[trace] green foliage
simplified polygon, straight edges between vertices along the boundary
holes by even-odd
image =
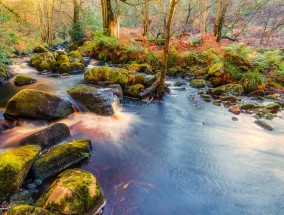
[[[177,62],[178,55],[175,53],[171,53],[170,55],[169,53],[168,62],[168,67],[170,68],[175,66]]]
[[[79,42],[79,43],[83,41],[83,38],[87,37],[86,36],[84,26],[81,22],[79,22],[75,24],[70,32],[71,37],[73,42]]]
[[[257,90],[263,88],[264,88],[266,80],[265,76],[259,72],[258,71],[255,71],[251,72],[247,72],[242,75],[241,82],[243,86],[246,91],[252,91]]]
[[[159,64],[159,60],[157,56],[156,56],[152,53],[150,53],[146,58],[147,63],[152,66],[155,67],[157,67]]]

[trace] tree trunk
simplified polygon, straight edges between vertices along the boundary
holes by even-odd
[[[160,84],[158,88],[158,96],[162,96],[164,92],[166,75],[168,61],[169,51],[170,33],[171,28],[171,24],[173,17],[175,9],[176,4],[180,1],[177,0],[171,0],[171,5],[169,14],[165,29],[165,41],[163,53],[163,62],[161,74],[160,80]]]
[[[102,12],[103,22],[103,26],[104,30],[107,35],[112,36],[119,38],[119,29],[120,13],[118,12],[119,13],[115,16],[112,9],[111,0],[101,0]]]
[[[144,23],[144,27],[143,34],[144,36],[148,34],[149,30],[149,3],[147,0],[143,6],[143,10],[145,21],[142,23]]]
[[[79,12],[80,10],[79,5],[77,0],[73,0],[73,17],[72,30],[71,37],[72,41],[76,41],[76,33],[78,29],[77,30],[79,23]]]
[[[203,44],[203,42],[205,37],[206,29],[207,13],[208,0],[200,0],[199,3],[199,20],[200,26],[201,40]]]

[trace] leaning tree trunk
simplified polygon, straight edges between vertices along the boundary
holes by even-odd
[[[119,13],[115,16],[112,9],[111,0],[101,0],[102,11],[103,23],[103,27],[106,34],[112,36],[119,38],[119,29],[120,13],[118,12]]]
[[[160,84],[158,88],[158,96],[162,96],[164,92],[166,75],[168,61],[169,53],[170,32],[171,28],[171,24],[173,17],[175,9],[176,4],[180,1],[178,0],[172,0],[169,14],[168,19],[166,24],[165,33],[165,41],[163,53],[163,62],[161,74],[160,80]]]

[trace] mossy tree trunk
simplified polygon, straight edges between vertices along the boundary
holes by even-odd
[[[207,13],[208,0],[200,0],[198,4],[199,10],[199,21],[201,37],[201,41],[203,44],[205,37],[206,29]]]
[[[114,37],[119,38],[119,26],[120,16],[120,12],[118,11],[116,15],[114,14],[111,3],[111,0],[101,0],[102,11],[103,23],[103,27],[105,31],[106,34]]]
[[[80,10],[81,12],[82,4],[83,2],[78,0],[72,0],[73,4],[73,12],[72,27],[72,31],[70,32],[71,38],[73,42],[81,42],[83,39],[85,35],[84,36],[84,31],[82,25],[82,23],[80,19]]]
[[[170,12],[169,13],[165,29],[165,41],[163,53],[163,62],[161,74],[160,80],[160,84],[158,88],[158,96],[162,96],[164,92],[165,85],[165,81],[167,68],[169,53],[169,49],[170,35],[171,26],[176,4],[181,0],[171,0]]]
[[[147,35],[149,32],[149,28],[150,24],[149,21],[149,1],[146,1],[144,5],[143,6],[143,11],[145,19],[143,29],[143,35]]]

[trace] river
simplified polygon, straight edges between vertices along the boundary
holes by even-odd
[[[234,115],[225,108],[215,106],[200,99],[195,90],[187,86],[185,92],[172,88],[171,94],[167,95],[161,102],[140,103],[136,102],[124,102],[122,107],[118,107],[113,117],[104,117],[89,113],[76,113],[60,121],[69,125],[74,138],[91,138],[93,147],[91,160],[82,165],[83,169],[90,171],[96,175],[104,191],[107,203],[103,214],[123,215],[132,214],[147,215],[156,214],[167,215],[228,214],[232,215],[255,214],[284,214],[284,113],[282,112],[270,123],[274,128],[273,132],[266,131],[253,123],[255,119],[250,115],[240,114],[237,122],[231,119]],[[66,78],[51,77],[47,75],[40,75],[22,61],[18,64],[13,66],[15,72],[24,73],[38,79],[37,83],[22,87],[15,87],[12,79],[0,87],[0,119],[3,118],[3,111],[7,100],[22,88],[30,88],[43,90],[55,94],[72,102],[65,90],[83,82],[83,75],[79,74]],[[28,133],[48,125],[44,122],[21,121],[17,126],[0,134],[0,149],[4,150],[17,145],[17,140]]]

